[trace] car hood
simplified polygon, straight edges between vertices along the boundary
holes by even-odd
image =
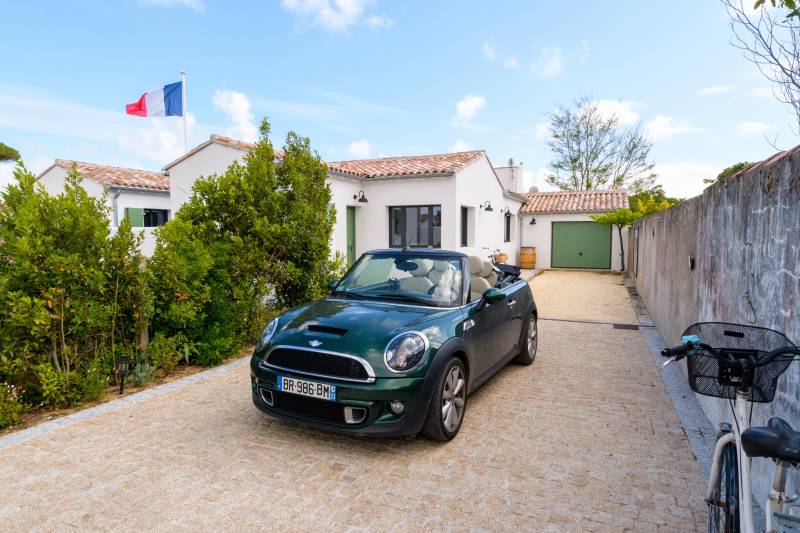
[[[289,345],[301,347],[312,347],[312,341],[316,349],[345,353],[360,356],[369,361],[378,377],[394,375],[385,368],[383,357],[386,345],[395,336],[403,331],[414,330],[424,333],[428,338],[433,349],[437,348],[445,339],[436,318],[461,312],[456,309],[441,309],[391,303],[359,300],[347,300],[330,297],[298,307],[280,317],[278,329],[270,341],[269,345]]]

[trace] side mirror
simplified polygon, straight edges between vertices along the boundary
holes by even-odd
[[[327,284],[329,291],[329,292],[333,292],[339,284],[340,280],[336,279],[332,280],[330,280]]]
[[[495,304],[501,302],[506,299],[506,295],[501,289],[495,288],[487,288],[484,292],[482,297],[485,302],[489,304]]]

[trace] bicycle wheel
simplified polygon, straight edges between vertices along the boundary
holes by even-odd
[[[722,452],[720,474],[717,481],[713,502],[709,504],[709,518],[708,531],[715,533],[739,533],[738,486],[738,473],[737,452],[734,444],[728,444]]]

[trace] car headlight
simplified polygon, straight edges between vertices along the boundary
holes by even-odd
[[[417,332],[405,332],[393,338],[388,344],[386,348],[384,357],[386,366],[393,372],[401,372],[409,370],[419,365],[426,353],[429,345],[428,339],[424,334]]]
[[[277,318],[271,321],[266,327],[262,333],[257,343],[256,347],[256,351],[262,350],[273,336],[277,328],[278,322]]]

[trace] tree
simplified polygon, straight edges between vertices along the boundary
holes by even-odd
[[[547,144],[552,156],[546,182],[563,190],[581,190],[615,188],[627,188],[637,191],[643,191],[652,187],[655,179],[654,164],[650,159],[651,142],[644,134],[640,125],[627,128],[621,125],[617,116],[602,113],[597,103],[585,97],[575,101],[572,108],[560,106],[549,115],[550,125],[550,137]]]
[[[20,159],[20,155],[18,151],[11,147],[1,142],[0,143],[0,162],[9,161],[17,161]]]
[[[770,0],[771,7],[779,7],[784,8],[789,10],[789,12],[785,18],[796,17],[800,16],[800,8],[798,8],[798,3],[794,0]],[[756,0],[754,5],[754,9],[762,8],[765,4],[765,0]]]
[[[590,215],[596,223],[616,226],[620,244],[621,270],[625,271],[625,260],[622,229],[632,225],[634,221],[677,204],[680,200],[666,196],[661,185],[657,185],[653,189],[629,196],[629,208],[621,208],[615,211],[597,215]]]
[[[800,65],[797,60],[800,55],[800,17],[795,16],[797,12],[795,2],[786,0],[779,1],[781,5],[792,10],[787,18],[778,13],[763,7],[763,0],[756,1],[755,8],[761,7],[756,14],[751,14],[742,2],[751,0],[722,0],[729,15],[734,36],[733,45],[743,51],[745,57],[757,66],[762,75],[775,85],[773,92],[778,100],[792,106],[796,120],[800,125]]]
[[[327,166],[310,147],[310,141],[291,132],[287,135],[280,161],[276,160],[275,151],[269,138],[269,125],[266,120],[261,123],[261,138],[242,163],[233,163],[224,174],[200,178],[194,183],[192,196],[159,232],[156,250],[149,262],[151,284],[154,292],[153,330],[172,339],[180,335],[181,343],[197,348],[197,361],[203,364],[213,364],[256,336],[265,323],[269,302],[280,308],[295,306],[324,294],[328,280],[337,276],[341,258],[331,259],[329,248],[336,214],[330,207],[331,194],[327,179]]]
[[[754,163],[746,162],[739,162],[724,169],[718,174],[716,178],[707,178],[702,181],[707,184],[711,184],[724,181],[730,177],[750,167]]]

